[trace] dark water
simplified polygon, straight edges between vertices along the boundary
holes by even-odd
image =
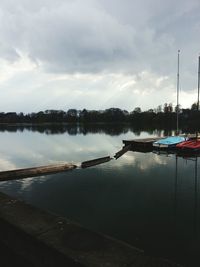
[[[174,155],[158,155],[152,152],[148,153],[133,152],[129,151],[120,158],[98,166],[86,169],[78,169],[72,172],[65,173],[36,178],[32,178],[0,184],[1,191],[20,198],[38,207],[69,218],[80,223],[86,227],[121,239],[137,247],[144,249],[147,254],[168,258],[188,266],[200,266],[199,254],[200,250],[200,194],[199,190],[200,158],[196,157],[185,158]],[[163,133],[157,132],[140,132],[134,133],[131,129],[109,133],[102,130],[82,132],[78,130],[73,134],[67,131],[54,133],[50,131],[39,131],[31,129],[15,130],[4,129],[0,134],[1,145],[0,150],[0,170],[43,165],[64,161],[78,163],[82,161],[109,155],[113,156],[122,146],[122,139],[142,138]]]

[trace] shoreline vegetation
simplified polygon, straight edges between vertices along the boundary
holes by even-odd
[[[157,109],[150,109],[146,111],[142,111],[140,107],[136,107],[133,111],[129,112],[126,110],[122,110],[118,108],[111,108],[104,110],[88,110],[84,109],[82,110],[70,109],[66,111],[60,110],[52,110],[40,111],[36,113],[29,113],[25,114],[21,112],[20,113],[12,112],[0,112],[0,122],[1,128],[5,127],[9,124],[24,124],[24,127],[29,124],[67,124],[77,124],[92,125],[96,124],[96,128],[104,128],[105,124],[109,125],[118,124],[123,124],[126,126],[124,127],[134,125],[136,129],[176,129],[176,118],[177,120],[176,106],[173,111],[172,104],[165,103],[163,107],[159,105]],[[200,111],[197,110],[197,105],[193,103],[191,109],[179,109],[179,125],[182,130],[186,132],[189,130],[187,129],[193,130],[200,129]]]

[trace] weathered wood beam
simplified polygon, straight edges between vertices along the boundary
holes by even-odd
[[[115,159],[117,159],[123,155],[124,154],[131,149],[132,145],[133,144],[128,144],[130,145],[126,145],[119,151],[114,155]]]
[[[109,156],[105,157],[99,158],[92,160],[86,161],[81,163],[81,167],[84,168],[86,168],[97,165],[107,162],[111,160],[111,157]]]
[[[39,176],[44,175],[61,172],[63,172],[75,169],[77,166],[73,164],[69,163],[65,163],[67,164],[60,164],[44,166],[29,168],[12,170],[8,171],[4,171],[0,172],[0,181],[4,181],[20,179],[31,177]]]

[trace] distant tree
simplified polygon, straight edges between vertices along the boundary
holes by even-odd
[[[169,103],[168,108],[168,112],[171,113],[173,112],[173,107],[172,103]]]
[[[189,118],[190,114],[191,114],[191,110],[188,108],[186,109],[182,109],[182,116],[184,119]]]
[[[172,113],[173,112],[173,108],[172,103],[167,104],[166,102],[164,105],[163,111],[165,112],[163,113]]]
[[[169,104],[165,103],[163,109],[164,113],[168,113],[168,105]]]
[[[69,109],[67,112],[66,117],[67,121],[72,122],[73,122],[77,121],[78,117],[78,111],[75,109]]]
[[[130,113],[126,110],[124,110],[122,111],[125,116],[128,116],[129,114]]]
[[[179,103],[178,107],[176,104],[175,109],[176,114],[177,112],[177,108],[179,113],[181,112],[181,105]]]
[[[67,111],[67,115],[74,117],[76,117],[78,113],[76,109],[70,109]]]
[[[191,109],[191,110],[195,111],[193,110],[197,110],[197,103],[196,102],[192,104]]]
[[[136,107],[133,112],[134,113],[141,113],[141,108],[140,107]]]
[[[118,108],[108,108],[110,109],[106,109],[104,113],[104,116],[107,121],[123,121],[125,117],[124,111]]]
[[[88,117],[88,110],[84,109],[81,111],[80,112],[79,116],[81,121],[87,121]]]
[[[157,113],[161,113],[162,111],[162,105],[159,105],[157,108]]]

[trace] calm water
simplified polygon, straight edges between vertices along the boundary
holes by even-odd
[[[173,155],[158,155],[152,152],[148,153],[133,152],[129,151],[120,158],[98,166],[86,169],[77,169],[71,172],[10,182],[0,183],[1,191],[25,200],[30,203],[41,208],[69,218],[80,223],[88,228],[108,234],[145,250],[147,254],[168,258],[188,266],[200,266],[199,254],[200,250],[200,194],[199,190],[200,158],[184,158]],[[86,160],[109,155],[113,156],[122,146],[122,139],[141,138],[163,134],[157,131],[151,132],[134,132],[127,128],[116,127],[108,129],[95,128],[95,130],[87,128],[82,129],[73,127],[33,128],[22,128],[11,127],[0,129],[0,170],[5,170],[64,162],[79,163]]]

